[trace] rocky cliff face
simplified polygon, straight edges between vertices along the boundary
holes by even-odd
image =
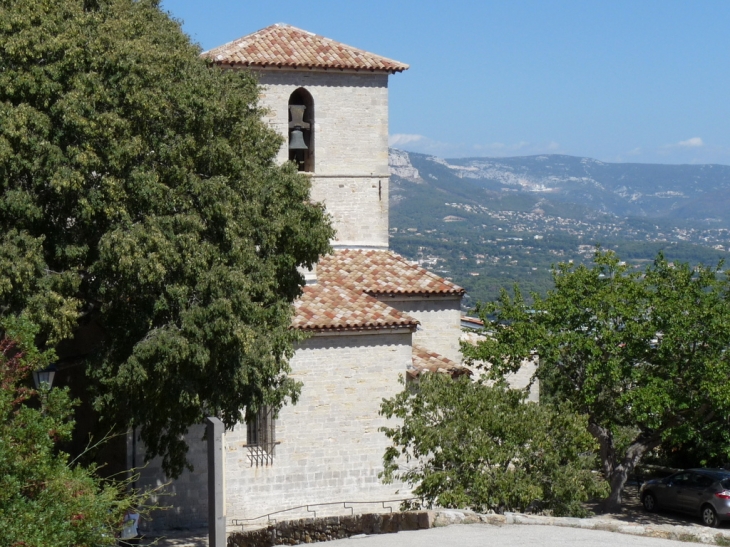
[[[389,151],[389,165],[391,175],[414,182],[422,182],[419,172],[411,163],[408,151],[407,152],[391,148]]]

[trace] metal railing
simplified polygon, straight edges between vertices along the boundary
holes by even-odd
[[[370,501],[347,501],[309,504],[297,506],[269,513],[256,517],[244,519],[231,519],[230,526],[241,526],[252,525],[254,521],[266,518],[266,523],[277,524],[277,519],[272,517],[272,515],[279,515],[283,513],[304,509],[313,515],[312,518],[317,518],[317,510],[311,508],[315,507],[338,506],[350,510],[350,516],[354,516],[354,509],[353,505],[364,505],[381,504],[381,509],[388,509],[389,514],[393,512],[393,507],[384,504],[391,504],[420,499],[415,497],[410,498]]]

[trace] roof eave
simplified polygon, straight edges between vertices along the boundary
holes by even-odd
[[[394,74],[410,69],[408,65],[401,67],[385,68],[363,67],[341,67],[318,65],[292,65],[271,63],[271,64],[256,63],[241,61],[235,61],[219,60],[208,57],[214,64],[223,68],[247,68],[259,70],[282,70],[305,71],[339,72],[358,73],[381,73]]]
[[[317,333],[353,333],[369,331],[400,331],[398,330],[414,332],[418,328],[418,323],[407,323],[409,324],[389,325],[350,326],[331,327],[317,326],[292,326],[292,330],[299,330],[304,332]]]

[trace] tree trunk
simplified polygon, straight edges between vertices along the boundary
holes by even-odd
[[[659,445],[660,439],[658,435],[652,435],[640,434],[627,449],[620,463],[618,460],[611,431],[594,423],[590,423],[588,428],[590,433],[599,441],[601,459],[604,475],[608,481],[611,489],[608,497],[601,506],[604,512],[612,513],[620,511],[622,500],[622,493],[627,479],[646,452]]]
[[[634,466],[628,466],[620,465],[615,468],[611,476],[607,477],[611,489],[608,498],[603,502],[602,507],[603,511],[609,513],[616,513],[621,509],[623,489],[630,473],[633,469]]]

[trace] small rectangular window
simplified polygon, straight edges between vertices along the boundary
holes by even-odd
[[[256,466],[271,465],[273,462],[274,452],[276,443],[275,434],[275,421],[273,408],[263,405],[254,418],[247,422],[247,442],[248,456],[251,466]]]

